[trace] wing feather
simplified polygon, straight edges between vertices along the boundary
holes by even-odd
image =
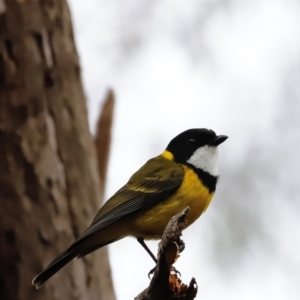
[[[76,242],[76,243],[91,236],[97,232],[122,218],[152,206],[161,201],[175,192],[183,181],[184,171],[182,167],[173,161],[168,161],[162,157],[159,156],[149,161],[137,172],[131,177],[127,184],[115,193],[103,206],[95,217],[91,225]],[[159,161],[163,159],[165,161]]]

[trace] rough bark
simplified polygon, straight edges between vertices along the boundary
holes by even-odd
[[[101,203],[102,191],[100,186],[94,142],[89,132],[87,117],[86,103],[80,77],[80,68],[74,42],[69,10],[65,0],[0,0],[0,205],[0,299],[10,300],[59,299],[86,299],[90,300],[115,299],[112,284],[106,249],[102,249],[85,258],[72,262],[52,278],[39,290],[35,290],[31,283],[32,278],[73,241],[90,223]]]
[[[172,266],[179,256],[179,252],[182,252],[184,248],[184,243],[180,238],[182,231],[186,226],[186,218],[190,208],[186,208],[184,211],[174,216],[167,225],[159,245],[159,248],[157,260],[157,265],[154,271],[154,275],[148,287],[134,299],[137,300],[192,300],[196,297],[197,291],[197,285],[195,280],[193,277],[189,285],[184,284],[177,276],[178,271]]]

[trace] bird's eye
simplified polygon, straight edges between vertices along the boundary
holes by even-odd
[[[195,140],[193,139],[188,139],[187,142],[188,147],[189,146],[194,144],[195,142]]]

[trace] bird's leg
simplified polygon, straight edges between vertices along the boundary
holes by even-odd
[[[157,259],[145,243],[143,238],[137,238],[137,240],[143,247],[151,257],[157,265]],[[152,268],[148,274],[149,279],[150,277],[154,272],[156,269],[156,265],[153,269]],[[179,271],[178,272],[174,266],[172,266],[173,270],[172,271],[181,276],[181,273]],[[180,251],[183,251],[184,247],[183,245],[183,249]]]
[[[143,238],[137,238],[137,240],[147,252],[149,254],[156,264],[157,264],[157,259],[145,243]]]

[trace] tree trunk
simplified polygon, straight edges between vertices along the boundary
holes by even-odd
[[[102,249],[85,258],[72,262],[52,278],[39,290],[35,290],[31,283],[32,278],[87,228],[101,203],[103,187],[99,180],[94,143],[88,128],[86,104],[80,76],[80,70],[77,53],[75,48],[69,10],[65,0],[0,0],[0,202],[0,300],[66,299],[111,300],[115,299],[106,249]]]

